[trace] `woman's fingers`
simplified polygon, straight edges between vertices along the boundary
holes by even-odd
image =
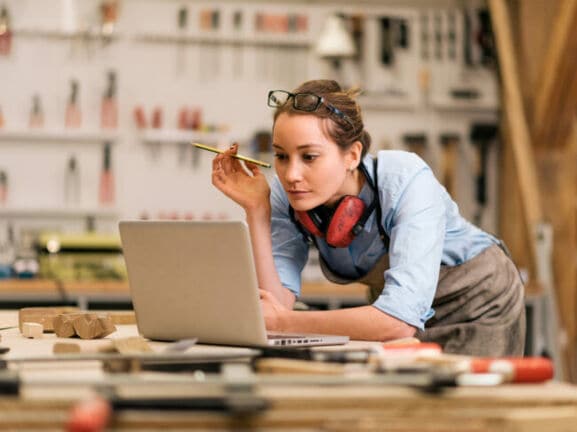
[[[238,144],[235,143],[228,148],[223,154],[223,168],[226,174],[238,172],[242,170],[240,163],[237,159],[231,156],[236,154],[238,149]]]

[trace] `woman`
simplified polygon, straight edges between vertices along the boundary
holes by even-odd
[[[462,218],[456,205],[425,163],[413,153],[398,151],[379,151],[376,157],[369,156],[370,136],[364,129],[360,109],[354,99],[356,91],[343,91],[335,81],[316,80],[304,83],[292,92],[278,90],[269,92],[268,105],[275,108],[272,141],[277,175],[270,186],[256,165],[247,164],[248,172],[230,155],[237,152],[236,145],[214,159],[212,181],[215,186],[244,208],[251,237],[266,324],[269,330],[349,335],[352,339],[381,341],[411,336],[440,343],[446,352],[490,356],[523,355],[525,331],[523,286],[516,268],[499,241]],[[293,305],[300,292],[302,270],[307,260],[310,243],[318,248],[323,272],[329,280],[339,283],[363,282],[370,287],[370,305],[329,311],[294,311]]]

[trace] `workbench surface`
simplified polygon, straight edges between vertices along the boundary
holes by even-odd
[[[243,372],[213,379],[209,375],[197,372],[173,373],[147,371],[111,374],[103,371],[99,361],[52,361],[13,363],[9,359],[39,356],[51,356],[54,342],[75,341],[86,347],[102,344],[105,340],[60,339],[46,332],[41,339],[27,339],[20,335],[17,325],[17,311],[0,312],[0,328],[13,327],[1,331],[1,345],[10,347],[10,352],[3,356],[7,361],[7,372],[18,375],[21,383],[19,396],[4,395],[0,399],[0,430],[64,430],[73,407],[78,401],[94,395],[96,388],[113,389],[125,398],[150,396],[158,400],[224,401],[219,408],[171,411],[157,410],[116,410],[109,423],[110,430],[243,430],[251,429],[281,431],[472,431],[577,431],[577,387],[565,383],[551,382],[538,385],[528,384],[448,388],[443,391],[431,392],[409,386],[379,384],[377,378],[372,381],[310,375],[272,376],[268,379],[254,380]],[[195,346],[186,351],[204,355],[234,355],[250,357],[254,351],[246,348]],[[117,325],[118,330],[105,339],[137,336],[135,325]],[[159,353],[166,347],[166,343],[152,342],[151,347]],[[236,366],[246,364],[241,360]]]

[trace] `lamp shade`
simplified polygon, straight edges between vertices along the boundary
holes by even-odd
[[[330,58],[339,58],[350,57],[354,55],[356,51],[354,42],[351,35],[347,29],[342,15],[334,14],[327,18],[322,30],[316,46],[316,51],[319,56]]]

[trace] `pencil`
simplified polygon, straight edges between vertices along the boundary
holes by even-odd
[[[230,155],[237,159],[241,160],[261,166],[267,168],[271,168],[271,164],[269,163],[236,154]],[[202,144],[198,143],[190,143],[198,148],[220,154],[224,153],[224,151],[219,149]]]

